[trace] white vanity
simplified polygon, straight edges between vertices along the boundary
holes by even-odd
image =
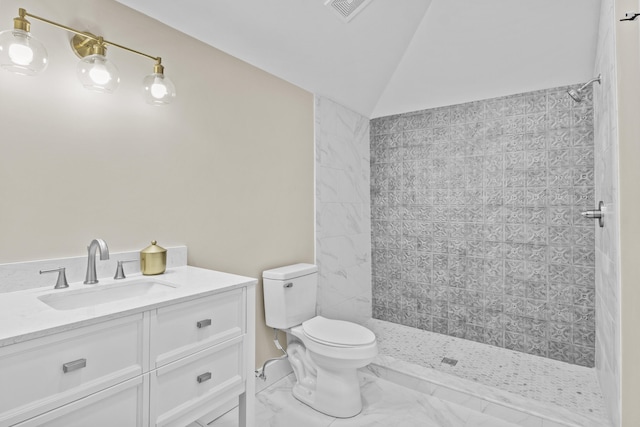
[[[186,266],[171,269],[159,276],[137,276],[121,280],[103,279],[96,285],[73,284],[67,289],[40,288],[0,294],[0,426],[120,427],[167,426],[183,427],[198,419],[206,418],[235,402],[240,406],[240,426],[254,427],[255,309],[255,279],[193,267]]]

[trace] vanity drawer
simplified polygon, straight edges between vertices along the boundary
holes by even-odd
[[[10,425],[61,406],[83,397],[137,376],[148,370],[147,337],[143,313],[44,337],[5,347],[0,349],[0,426]]]
[[[205,415],[220,405],[226,402],[231,394],[236,396],[244,391],[244,385],[245,375],[243,367],[243,341],[244,337],[240,336],[213,347],[208,348],[193,355],[164,366],[150,373],[150,400],[151,426],[166,427],[172,426],[179,427],[186,425]]]
[[[245,333],[245,295],[243,289],[239,289],[158,309],[152,313],[151,322],[151,360],[152,368],[157,368],[204,349]]]
[[[148,375],[143,375],[135,378],[43,414],[16,425],[16,427],[113,427],[119,426],[125,427],[148,427]]]

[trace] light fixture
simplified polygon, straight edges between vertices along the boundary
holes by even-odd
[[[175,87],[171,80],[164,75],[164,68],[159,62],[154,65],[154,73],[151,74],[145,77],[143,81],[145,99],[148,103],[157,105],[169,103],[174,96],[175,98]]]
[[[46,50],[42,44],[31,36],[30,31],[30,23],[24,18],[24,14],[14,19],[14,29],[4,31],[0,33],[0,67],[7,70],[18,74],[29,75],[33,75],[37,74],[45,69],[47,65],[47,54]]]
[[[106,92],[111,93],[118,87],[120,80],[117,69],[113,63],[106,58],[106,47],[101,37],[98,42],[92,45],[92,53],[84,57],[78,62],[77,69],[78,78],[84,87],[90,90],[101,92]]]
[[[44,71],[48,63],[46,50],[43,45],[30,35],[30,23],[25,17],[30,17],[49,24],[75,34],[71,41],[72,49],[81,59],[77,66],[78,77],[83,86],[90,90],[109,93],[114,91],[119,85],[120,79],[117,69],[113,63],[106,58],[107,46],[112,46],[146,57],[155,61],[153,73],[143,79],[145,99],[152,105],[161,105],[170,103],[176,96],[175,86],[169,78],[164,75],[164,68],[159,57],[155,57],[119,44],[106,40],[102,37],[86,32],[82,32],[72,28],[29,13],[25,9],[19,8],[19,16],[14,19],[14,29],[0,32],[0,68],[19,74],[34,75]]]

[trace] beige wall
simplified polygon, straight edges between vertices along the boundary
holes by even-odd
[[[32,33],[46,45],[51,63],[43,75],[36,77],[17,76],[0,70],[0,263],[83,255],[90,240],[96,236],[105,239],[113,252],[142,249],[154,238],[163,246],[187,244],[190,264],[259,278],[264,269],[295,262],[314,262],[313,120],[313,95],[154,21],[115,2],[100,0],[2,0],[0,7],[0,27],[9,28],[20,6],[31,13],[104,36],[105,38],[163,58],[167,73],[177,86],[178,98],[169,108],[147,106],[141,98],[141,79],[152,71],[153,61],[111,47],[106,55],[118,65],[122,80],[120,89],[110,96],[85,91],[74,76],[77,59],[68,47],[70,34],[32,19]],[[273,352],[272,337],[263,322],[262,291],[258,290],[257,364]]]
[[[638,402],[640,394],[640,337],[638,331],[640,327],[640,219],[638,215],[640,211],[640,51],[639,34],[640,22],[617,22],[616,27],[617,46],[616,51],[618,71],[618,104],[620,192],[621,285],[622,363],[621,375],[622,385],[622,426],[633,427],[640,425],[640,406]],[[638,4],[636,0],[616,0],[616,17],[620,18],[628,11],[638,11]]]

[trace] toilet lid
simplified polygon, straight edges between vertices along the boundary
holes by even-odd
[[[328,319],[321,316],[317,316],[302,323],[302,327],[305,335],[314,340],[323,343],[340,346],[358,346],[370,344],[375,341],[375,336],[373,332],[366,328],[355,323],[344,321]]]

